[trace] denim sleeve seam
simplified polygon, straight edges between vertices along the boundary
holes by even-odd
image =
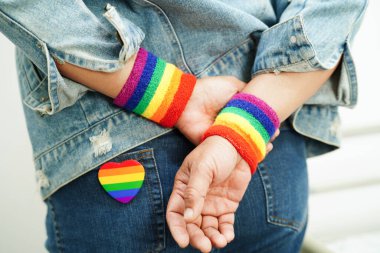
[[[193,74],[193,72],[189,66],[186,59],[183,48],[182,44],[173,26],[171,21],[165,11],[157,4],[153,2],[148,0],[145,0],[143,1],[155,7],[156,8],[160,11],[167,21],[169,27],[174,36],[175,39],[178,44],[179,51],[181,56],[181,61],[182,59],[183,66],[187,72]],[[137,1],[134,2],[141,4]]]
[[[85,68],[97,71],[110,72],[111,72],[115,71],[119,69],[124,65],[118,60],[105,60],[101,63],[98,61],[91,60],[80,57],[49,47],[50,53],[52,57],[60,62],[67,62],[74,65]]]
[[[316,70],[319,69],[309,62],[315,58],[313,55],[311,58],[307,59],[303,59],[299,61],[288,64],[282,65],[279,67],[268,68],[262,69],[253,73],[252,78],[257,75],[266,73],[271,72],[273,72],[278,69],[290,67],[298,65],[302,63],[307,63],[312,69]]]

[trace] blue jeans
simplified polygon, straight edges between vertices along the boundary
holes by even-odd
[[[122,204],[109,197],[98,182],[96,169],[71,182],[46,200],[48,211],[46,221],[48,237],[46,245],[49,252],[113,252],[124,253],[163,252],[167,253],[178,252],[199,252],[191,247],[180,249],[173,240],[165,220],[166,205],[172,189],[175,173],[188,153],[194,148],[178,131],[174,131],[150,141],[113,159],[117,162],[129,159],[135,159],[142,163],[146,171],[145,181],[136,198],[128,204]],[[299,252],[306,228],[308,188],[304,138],[285,125],[274,144],[274,149],[259,166],[237,211],[235,223],[235,238],[225,249],[213,249],[213,252],[232,252],[237,253],[260,252],[292,253]]]

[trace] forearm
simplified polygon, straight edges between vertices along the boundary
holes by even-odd
[[[135,59],[136,55],[133,55],[128,61],[123,68],[115,72],[105,72],[95,71],[76,66],[69,63],[65,63],[61,64],[56,62],[58,69],[61,75],[74,81],[82,84],[92,89],[109,97],[114,98],[116,97],[122,88],[131,72]]]
[[[248,164],[253,174],[258,164],[265,158],[266,152],[266,145],[274,135],[280,124],[284,120],[316,92],[334,72],[335,68],[332,69],[320,71],[300,73],[282,73],[278,75],[269,73],[256,76],[251,81],[243,90],[241,94],[235,95],[226,105],[218,115],[212,127],[207,130],[203,137],[205,139],[214,135],[219,135],[228,140],[235,148],[241,156]]]
[[[61,74],[69,78],[85,85],[93,89],[114,99],[113,103],[119,107],[142,116],[164,127],[174,127],[179,119],[192,95],[196,81],[196,77],[191,74],[185,73],[175,66],[157,57],[143,48],[140,48],[136,55],[129,60],[121,70],[110,74],[91,71],[64,64],[59,67]]]
[[[252,94],[262,99],[271,107],[272,107],[277,114],[281,122],[283,121],[299,107],[318,91],[318,90],[333,73],[337,66],[328,70],[322,70],[311,72],[297,73],[283,72],[277,75],[272,73],[258,75],[252,79],[249,83],[243,90],[243,92]]]

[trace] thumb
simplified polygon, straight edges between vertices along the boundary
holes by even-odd
[[[193,165],[190,169],[190,175],[188,183],[186,188],[184,192],[184,196],[185,206],[184,217],[186,222],[191,222],[195,220],[201,213],[204,204],[205,198],[212,180],[212,171],[204,166],[202,166],[198,165]]]

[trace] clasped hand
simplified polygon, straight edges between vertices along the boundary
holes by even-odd
[[[213,136],[208,138],[200,144],[203,133],[211,126],[218,113],[234,94],[244,88],[245,84],[236,78],[227,76],[209,77],[198,80],[193,93],[187,105],[176,126],[189,140],[198,146],[185,158],[175,177],[173,190],[168,203],[166,217],[171,232],[173,237],[180,247],[185,247],[189,244],[203,252],[209,252],[214,247],[221,248],[234,239],[234,223],[235,213],[251,179],[250,167],[240,156],[230,142],[219,136]],[[267,147],[267,153],[273,148],[270,142]],[[274,135],[277,136],[279,132]]]

